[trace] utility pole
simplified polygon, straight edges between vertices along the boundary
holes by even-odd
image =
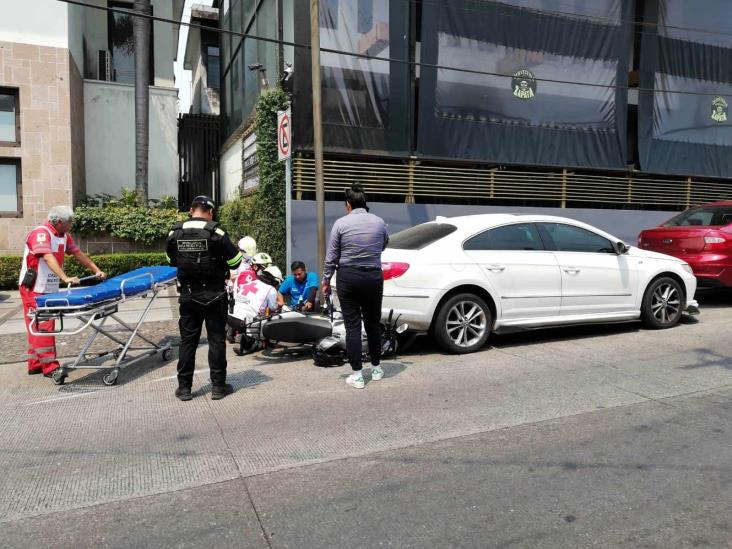
[[[135,62],[135,187],[138,204],[147,207],[148,201],[149,120],[150,53],[151,49],[150,40],[150,20],[145,17],[133,17],[134,58]],[[134,11],[148,15],[152,12],[150,0],[134,0]]]
[[[310,0],[311,59],[312,79],[313,140],[315,167],[316,213],[318,268],[319,279],[322,280],[326,246],[323,162],[322,119],[321,90],[320,42],[319,27],[319,0]]]

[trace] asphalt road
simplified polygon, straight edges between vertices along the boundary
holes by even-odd
[[[385,364],[386,378],[357,391],[345,386],[346,368],[318,369],[308,361],[274,356],[230,357],[230,379],[237,393],[221,401],[210,402],[205,369],[197,376],[196,399],[184,404],[173,398],[174,363],[153,362],[123,371],[119,387],[104,388],[98,374],[74,374],[69,385],[58,388],[41,379],[24,377],[21,364],[0,365],[4,381],[0,389],[0,538],[3,547],[496,547],[732,547],[732,294],[703,295],[701,319],[664,332],[645,331],[635,324],[561,329],[498,337],[480,354],[458,357],[437,354],[427,340],[407,354]]]

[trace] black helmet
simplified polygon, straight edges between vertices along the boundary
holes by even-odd
[[[196,209],[194,208],[201,207],[207,209],[215,209],[215,204],[212,198],[208,196],[204,195],[199,195],[194,198],[191,204],[191,208]]]

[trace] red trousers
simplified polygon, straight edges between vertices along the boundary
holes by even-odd
[[[39,322],[37,327],[30,316],[28,316],[29,311],[36,308],[35,298],[38,294],[22,286],[20,286],[20,293],[23,305],[24,316],[28,337],[27,367],[29,371],[36,370],[42,370],[44,374],[50,373],[60,366],[56,358],[55,336],[46,336],[32,335],[30,331],[30,326],[33,322],[33,327],[36,332],[41,331],[54,331],[55,324],[53,320]]]

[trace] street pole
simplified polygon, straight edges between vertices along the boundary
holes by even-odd
[[[325,211],[323,165],[322,119],[321,98],[321,76],[319,22],[319,0],[310,0],[311,57],[312,78],[313,142],[315,166],[316,216],[318,271],[319,279],[322,280],[325,256]]]
[[[291,168],[292,159],[288,158],[286,161],[286,177],[285,181],[286,193],[286,268],[289,269],[292,262],[292,258],[291,254],[292,248],[292,232],[291,228],[292,220],[292,206],[291,202],[292,188],[292,166]]]

